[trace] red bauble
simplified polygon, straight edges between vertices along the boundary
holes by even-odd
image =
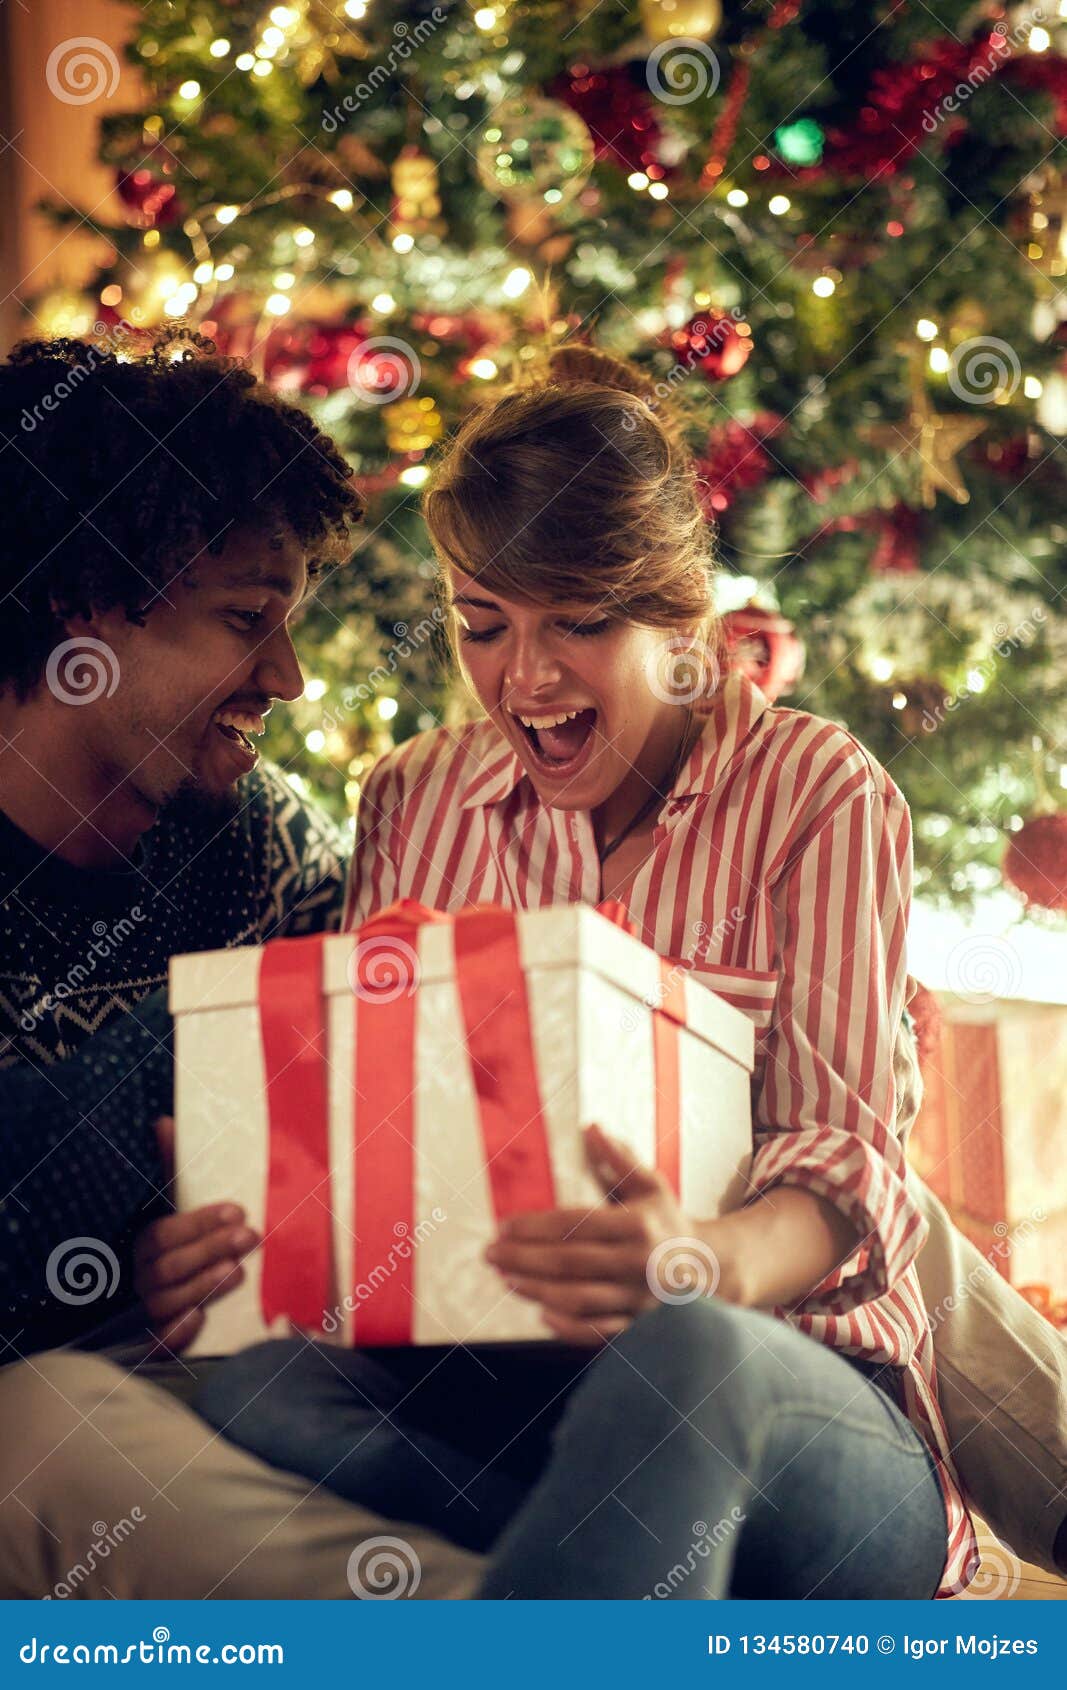
[[[779,613],[750,604],[735,611],[726,613],[722,620],[730,667],[747,675],[772,703],[782,694],[791,690],[803,672],[805,656],[804,648],[791,622]]]
[[[1067,913],[1067,811],[1035,815],[1010,837],[1002,866],[1003,878],[1022,895],[1027,905]]]
[[[728,379],[742,370],[754,347],[749,324],[718,308],[710,308],[670,335],[670,341],[679,365],[687,368],[698,367],[706,379],[713,381]]]
[[[271,333],[264,350],[264,375],[269,384],[279,392],[304,393],[319,397],[344,389],[349,383],[349,360],[367,338],[364,331],[352,325],[309,324],[289,329],[277,329]]]
[[[140,168],[132,172],[118,172],[116,179],[116,192],[125,206],[135,213],[134,221],[141,228],[164,227],[174,222],[180,211],[174,183],[158,179],[149,169]]]
[[[706,516],[712,521],[725,511],[739,492],[760,485],[772,470],[772,461],[761,444],[779,432],[784,425],[782,418],[774,412],[760,412],[748,426],[734,419],[711,432],[703,452],[694,464],[698,495]]]
[[[643,66],[632,70],[626,64],[594,68],[579,64],[550,84],[548,93],[574,110],[588,126],[594,143],[596,162],[610,162],[626,173],[644,172],[654,179],[663,179],[670,173],[661,154],[662,134],[658,113],[649,92]]]

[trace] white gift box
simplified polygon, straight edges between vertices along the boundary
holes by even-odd
[[[260,1339],[301,1329],[334,1342],[445,1344],[551,1339],[537,1305],[511,1292],[482,1254],[499,1229],[496,1153],[488,1157],[483,1089],[500,1079],[498,1098],[506,1113],[510,1051],[503,1052],[499,1075],[484,1043],[496,1024],[491,1014],[468,1026],[469,1005],[457,979],[456,926],[480,913],[467,911],[456,919],[434,917],[396,939],[370,936],[378,921],[355,933],[175,957],[170,966],[170,1007],[175,1019],[176,1201],[182,1211],[225,1200],[241,1204],[252,1227],[265,1231],[273,1135],[280,1131],[268,1086],[260,987],[263,956],[279,946],[314,945],[328,1050],[321,1143],[329,1149],[326,1174],[285,1217],[283,1230],[301,1268],[300,1229],[329,1238],[330,1278],[309,1322],[283,1313],[263,1314],[264,1245],[246,1258],[243,1284],[211,1304],[192,1354],[226,1354]],[[586,1159],[581,1127],[594,1121],[629,1146],[642,1164],[656,1165],[665,1108],[677,1121],[676,1161],[682,1210],[694,1220],[711,1218],[744,1202],[752,1146],[750,1100],[755,1035],[751,1019],[589,906],[569,905],[504,916],[517,943],[522,976],[511,980],[490,953],[480,989],[499,980],[500,1014],[525,1011],[540,1107],[538,1121],[516,1120],[515,1137],[540,1134],[555,1200],[511,1201],[511,1208],[594,1207],[607,1200]],[[375,1120],[366,1082],[357,1100],[356,1073],[380,1077],[396,1097],[409,1097],[410,1144],[395,1127]],[[360,980],[380,969],[390,943],[410,960],[410,985],[369,991]],[[395,1039],[399,998],[411,1020],[407,1059]],[[693,1249],[682,1239],[676,1248],[680,1267]],[[393,1326],[383,1333],[379,1311],[389,1306]],[[365,1225],[367,1204],[373,1205],[377,1228]]]

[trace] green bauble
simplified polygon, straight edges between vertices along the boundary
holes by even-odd
[[[522,204],[538,198],[551,206],[561,204],[576,196],[589,178],[594,159],[593,139],[583,119],[563,103],[533,95],[510,99],[497,107],[479,137],[476,157],[479,179],[492,194],[509,204]]]

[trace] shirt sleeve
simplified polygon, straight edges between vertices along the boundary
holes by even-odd
[[[783,1183],[805,1187],[836,1205],[853,1222],[859,1241],[856,1253],[795,1307],[800,1313],[840,1314],[886,1293],[899,1280],[925,1239],[926,1226],[908,1191],[903,1139],[897,1130],[895,1052],[907,988],[906,941],[912,874],[910,815],[901,794],[870,784],[847,799],[793,851],[771,893],[780,982],[774,1016],[764,1044],[766,1059],[754,1108],[755,1152],[751,1179],[760,1195]]]
[[[342,926],[345,931],[357,928],[373,914],[395,901],[398,896],[399,876],[393,851],[395,830],[394,820],[399,804],[398,779],[394,759],[387,755],[372,768],[363,786],[357,811],[355,844],[348,877]]]

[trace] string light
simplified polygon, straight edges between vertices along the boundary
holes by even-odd
[[[215,267],[214,274],[214,280],[224,282],[232,279],[235,272],[234,264],[225,262]]]
[[[314,242],[315,238],[314,232],[310,229],[306,227],[302,227],[294,231],[293,238],[296,245],[300,247],[310,246]]]
[[[1031,30],[1027,43],[1029,50],[1038,53],[1047,50],[1051,43],[1051,35],[1043,26],[1035,26]]]
[[[219,58],[225,57],[229,53],[231,48],[231,44],[229,40],[224,38],[219,38],[211,43],[209,50],[212,57]]]
[[[331,192],[328,197],[333,204],[343,211],[351,210],[354,204],[354,197],[350,190],[343,188]]]
[[[312,729],[305,737],[305,745],[308,751],[314,754],[321,753],[325,746],[326,740],[325,732],[318,729]]]
[[[399,233],[393,237],[391,244],[396,253],[405,254],[411,251],[414,246],[414,238],[408,233]]]
[[[265,310],[270,314],[276,316],[285,315],[291,308],[292,301],[284,294],[280,293],[274,293],[269,296],[265,303]]]
[[[396,310],[396,301],[390,293],[386,291],[376,294],[371,302],[371,308],[379,313],[386,314]]]
[[[732,207],[740,208],[748,204],[749,196],[743,189],[735,188],[729,191],[726,196],[727,203]]]
[[[930,350],[928,360],[930,370],[937,374],[946,374],[951,366],[951,360],[946,348],[934,346]]]
[[[311,678],[306,683],[304,689],[304,698],[311,702],[317,701],[323,697],[327,690],[327,681],[317,678]]]
[[[529,269],[524,266],[516,266],[509,271],[502,285],[502,291],[506,297],[514,299],[521,297],[532,281],[532,274]]]
[[[397,715],[399,707],[396,698],[384,696],[377,701],[377,713],[381,719],[387,721],[392,719]]]
[[[422,486],[428,478],[430,471],[425,465],[412,465],[401,471],[398,480],[405,486],[415,488]]]
[[[245,52],[237,56],[235,63],[236,68],[243,71],[251,70],[256,62],[253,54]]]
[[[771,198],[768,205],[768,209],[771,214],[777,216],[784,215],[791,207],[791,202],[787,196],[783,195],[776,195]]]
[[[669,191],[667,184],[658,181],[654,181],[649,184],[648,192],[651,197],[656,200],[662,200],[668,197]]]
[[[815,278],[812,283],[812,293],[821,298],[830,297],[835,291],[836,285],[832,277],[824,274]]]
[[[187,101],[193,101],[199,96],[201,89],[199,82],[190,79],[182,83],[178,89],[178,93],[181,98]]]
[[[282,271],[275,274],[273,278],[273,283],[274,287],[283,291],[290,289],[295,285],[296,276],[291,272],[286,271]]]
[[[649,187],[650,178],[643,172],[633,172],[627,177],[628,185],[635,191],[642,191]]]
[[[217,208],[215,213],[216,221],[222,225],[228,225],[234,221],[239,214],[239,207],[235,205],[222,205]]]
[[[915,331],[919,338],[925,341],[931,341],[937,338],[939,330],[937,324],[929,319],[924,318],[917,321]]]
[[[1044,390],[1042,382],[1037,377],[1031,376],[1026,376],[1023,383],[1024,395],[1029,398],[1035,399],[1041,397]]]
[[[498,374],[498,368],[494,361],[486,356],[472,360],[468,367],[471,374],[480,379],[491,380]]]

